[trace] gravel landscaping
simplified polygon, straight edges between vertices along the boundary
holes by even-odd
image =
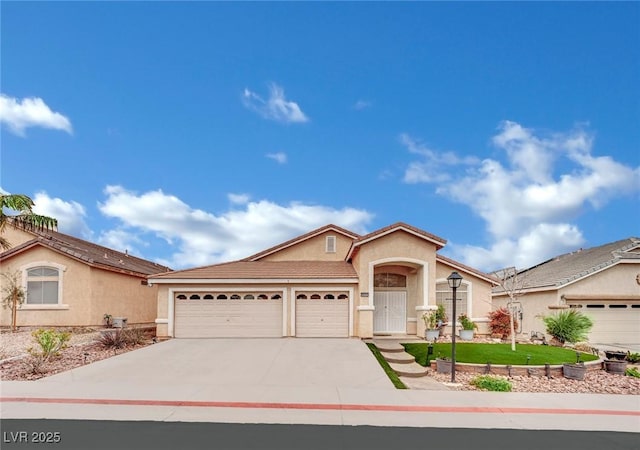
[[[0,333],[0,379],[23,381],[35,380],[91,363],[140,348],[152,343],[151,336],[144,343],[117,349],[105,348],[97,342],[102,332],[90,329],[69,329],[72,335],[67,348],[62,351],[60,357],[52,359],[39,373],[33,373],[28,363],[29,356],[28,348],[36,345],[31,331],[5,332]]]

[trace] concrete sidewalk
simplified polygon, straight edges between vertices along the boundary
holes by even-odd
[[[106,381],[102,382],[2,382],[0,414],[2,418],[19,418],[137,420],[197,422],[311,424],[434,427],[585,430],[638,432],[640,428],[640,396],[573,394],[496,393],[460,391],[419,391],[369,388],[253,387],[222,387],[190,384],[158,385],[151,383],[137,383],[115,386]]]

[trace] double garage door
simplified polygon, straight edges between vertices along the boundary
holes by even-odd
[[[290,321],[293,334],[299,337],[349,337],[349,301],[347,293],[321,292],[297,293],[294,308],[291,312],[285,306],[281,292],[275,293],[217,293],[179,293],[175,295],[174,336],[178,338],[249,337],[281,337],[286,335],[288,328],[283,321]]]
[[[593,326],[589,334],[589,342],[601,344],[640,344],[640,303],[634,302],[629,302],[617,301],[615,302],[590,302],[576,303],[569,305],[573,308],[578,308],[581,312],[590,317],[593,321]]]

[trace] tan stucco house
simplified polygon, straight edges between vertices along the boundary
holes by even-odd
[[[104,324],[104,314],[125,318],[128,324],[153,324],[156,317],[157,287],[148,286],[147,275],[169,271],[167,267],[55,231],[31,231],[7,227],[4,233],[12,248],[0,254],[0,263],[2,272],[11,276],[16,273],[27,293],[27,299],[17,311],[17,326],[99,326]],[[0,324],[8,327],[11,323],[11,313],[9,309],[0,309]]]
[[[458,293],[457,311],[466,313],[479,323],[479,332],[486,332],[486,316],[491,308],[491,292],[495,278],[438,254],[446,243],[444,239],[404,223],[397,223],[365,235],[360,235],[335,225],[327,225],[241,260],[149,276],[149,283],[158,287],[157,332],[159,336],[183,338],[192,337],[369,337],[379,334],[424,335],[423,313],[441,303],[451,310],[451,292],[445,279],[455,270],[464,278]]]
[[[594,325],[589,335],[589,342],[601,344],[640,344],[640,239],[633,237],[599,246],[561,255],[518,273],[523,287],[517,302],[522,314],[521,332],[525,337],[533,332],[546,333],[542,317],[560,309],[577,308],[593,320]],[[493,292],[493,302],[495,307],[506,306],[507,299],[504,292],[497,288]]]

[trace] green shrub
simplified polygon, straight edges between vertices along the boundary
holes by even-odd
[[[52,329],[39,329],[31,333],[38,345],[37,348],[31,347],[27,350],[31,357],[26,361],[32,373],[40,373],[45,365],[54,357],[58,357],[62,350],[66,348],[66,344],[69,340],[71,336],[69,332],[59,332]]]
[[[627,361],[633,364],[640,362],[640,353],[634,353],[628,352],[626,358]]]
[[[103,331],[98,339],[98,343],[105,348],[119,349],[131,345],[138,345],[143,343],[145,339],[144,330],[137,328],[122,328],[111,331]]]
[[[507,379],[486,375],[482,375],[476,377],[471,380],[471,384],[483,390],[493,391],[500,392],[510,392],[512,389],[512,384]]]
[[[573,309],[566,311],[562,311],[557,314],[543,317],[543,320],[546,326],[547,332],[563,344],[566,342],[573,343],[586,340],[589,331],[593,325],[592,319]]]
[[[625,372],[625,375],[637,378],[640,378],[640,371],[635,367],[631,367],[633,368],[627,368]]]

